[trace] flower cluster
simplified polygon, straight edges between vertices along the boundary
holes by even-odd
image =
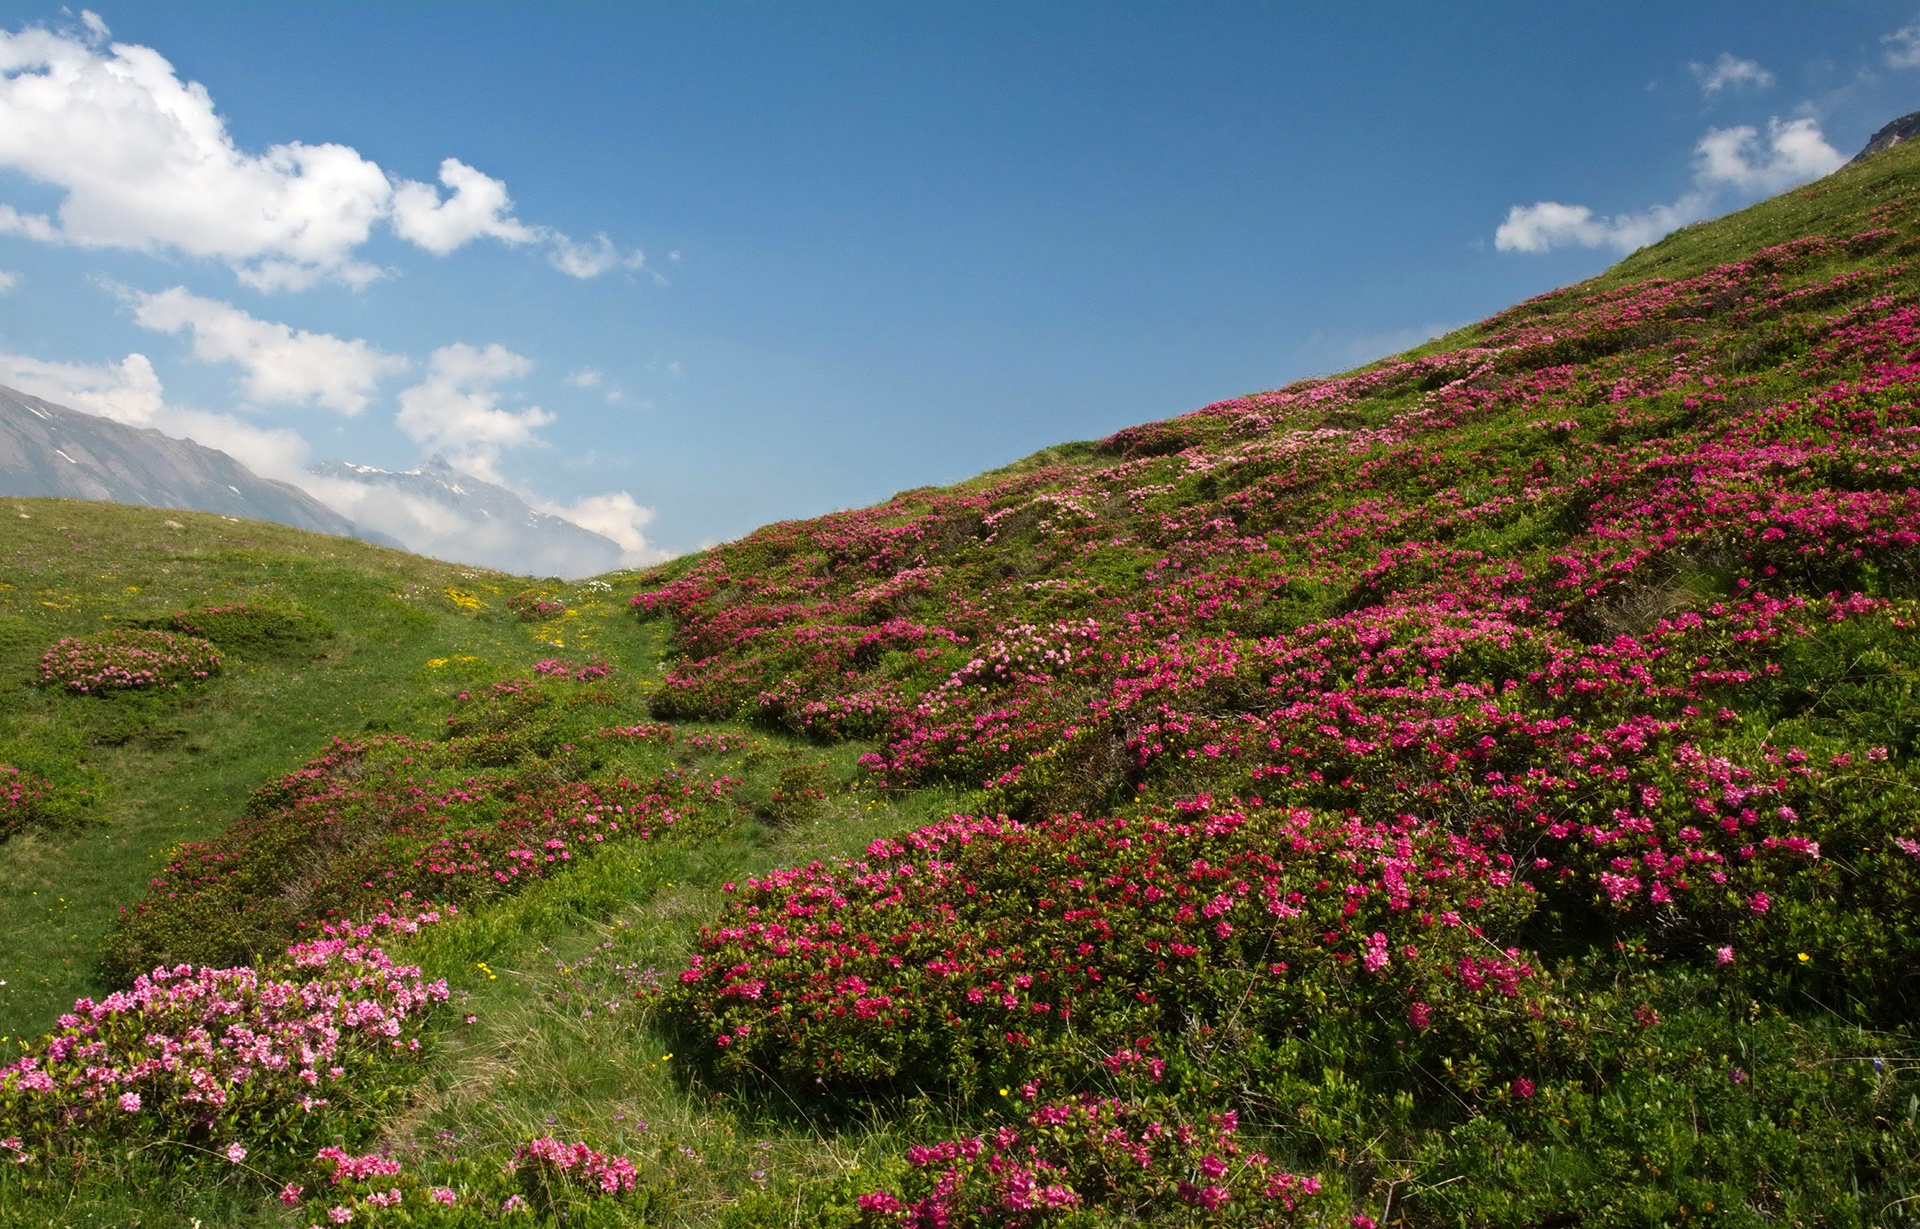
[[[532,1172],[536,1180],[561,1182],[608,1195],[634,1190],[638,1170],[631,1160],[621,1155],[608,1156],[592,1149],[583,1143],[566,1144],[549,1137],[535,1137],[515,1152],[514,1163]]]
[[[0,764],[0,840],[36,820],[52,796],[52,786],[45,778],[6,764]]]
[[[178,688],[184,683],[203,680],[219,672],[223,657],[210,641],[187,635],[147,629],[117,629],[91,635],[62,639],[48,650],[41,660],[38,683],[43,686],[57,686],[76,694],[103,694],[115,691],[154,688]]]
[[[1183,1224],[1285,1226],[1318,1203],[1323,1185],[1317,1177],[1292,1174],[1237,1140],[1238,1116],[1231,1111],[1215,1114],[1201,1127],[1180,1120],[1177,1109],[1089,1096],[1037,1105],[1025,1115],[1025,1128],[1002,1127],[991,1134],[911,1147],[906,1155],[910,1171],[902,1192],[873,1191],[857,1200],[864,1224],[930,1229],[999,1225],[1044,1225],[1086,1208],[1127,1209],[1133,1218],[1151,1222],[1167,1217]],[[1037,1099],[1037,1089],[1022,1089],[1026,1099]]]
[[[504,600],[506,608],[525,622],[541,622],[562,616],[567,612],[567,606],[559,599],[531,591],[512,594]]]
[[[348,1102],[367,1095],[372,1070],[420,1051],[423,1016],[449,994],[445,981],[432,981],[358,938],[330,937],[293,945],[282,959],[258,967],[208,968],[185,965],[157,968],[100,1001],[83,999],[19,1059],[0,1070],[0,1134],[20,1135],[35,1151],[136,1134],[212,1140],[236,1161],[247,1154],[239,1135],[257,1147],[325,1137]]]
[[[533,673],[546,677],[582,682],[598,681],[607,678],[612,672],[612,667],[604,662],[591,662],[584,664],[577,664],[570,660],[556,659],[543,659],[532,666]]]
[[[1188,805],[1176,821],[1062,818],[1028,827],[1005,819],[961,818],[873,845],[859,864],[787,869],[730,889],[725,917],[706,929],[669,1002],[713,1039],[718,1070],[750,1084],[762,1071],[792,1076],[800,1094],[833,1096],[941,1074],[971,1092],[1037,1077],[1146,1087],[1165,1079],[1172,1042],[1190,1018],[1236,1013],[1242,1025],[1282,1024],[1321,986],[1398,1017],[1411,997],[1443,1005],[1451,1018],[1519,997],[1535,970],[1521,952],[1487,942],[1531,913],[1535,891],[1512,873],[1512,858],[1460,842],[1439,825],[1405,818],[1396,823],[1324,818],[1305,808],[1214,806]]]

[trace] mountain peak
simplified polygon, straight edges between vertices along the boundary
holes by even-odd
[[[1876,132],[1861,151],[1852,161],[1857,162],[1881,151],[1920,135],[1920,110],[1893,120]]]
[[[411,471],[389,471],[336,459],[310,467],[331,503],[351,510],[356,519],[380,524],[417,553],[514,572],[526,572],[534,561],[557,576],[578,577],[619,568],[623,551],[616,542],[559,516],[537,510],[508,488],[460,470],[436,453]]]

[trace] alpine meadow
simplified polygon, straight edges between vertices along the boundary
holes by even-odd
[[[0,500],[0,1035],[0,1223],[24,1226],[1350,1226],[1908,1226],[1920,1223],[1920,142],[1903,143],[1740,213],[1681,229],[1601,274],[1352,373],[1243,396],[864,509],[782,524],[668,563],[572,582],[518,578],[253,521],[51,499]]]

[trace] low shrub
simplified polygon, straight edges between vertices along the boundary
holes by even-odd
[[[305,611],[283,606],[241,603],[176,612],[164,619],[163,628],[205,639],[221,649],[246,657],[263,658],[310,655],[316,645],[336,635],[328,621]]]
[[[275,949],[326,920],[362,915],[403,902],[462,903],[508,893],[610,840],[646,839],[667,831],[729,796],[738,782],[690,778],[675,771],[637,782],[623,777],[591,782],[559,780],[545,763],[521,772],[472,773],[472,746],[498,734],[482,734],[434,744],[393,734],[335,741],[325,754],[253,795],[243,815],[213,840],[186,844],[153,878],[145,898],[123,911],[103,953],[108,970],[123,978],[161,962],[239,962]]]
[[[41,776],[0,763],[0,839],[42,818],[47,811],[53,795],[51,783]]]
[[[1257,1149],[1247,1149],[1236,1139],[1239,1118],[1232,1111],[1212,1114],[1203,1126],[1184,1122],[1178,1105],[1134,1103],[1088,1096],[1034,1106],[1022,1127],[1004,1126],[991,1133],[909,1148],[906,1155],[909,1171],[898,1192],[878,1190],[859,1197],[860,1224],[908,1229],[968,1229],[972,1226],[1109,1225],[1119,1215],[1131,1222],[1215,1226],[1285,1226],[1320,1202],[1321,1180],[1286,1171]],[[1021,1090],[1025,1100],[1038,1098],[1032,1087]]]
[[[601,680],[610,676],[613,668],[608,663],[598,661],[580,664],[564,659],[544,659],[534,664],[532,668],[534,673],[542,676],[578,682],[588,682]]]
[[[57,686],[76,694],[98,695],[116,691],[158,688],[178,689],[184,684],[204,680],[218,673],[223,660],[215,645],[200,637],[135,627],[63,639],[47,650],[41,661],[38,683],[42,686]]]
[[[505,601],[506,608],[524,622],[541,622],[560,617],[568,611],[565,603],[559,599],[531,591],[526,591],[509,596]]]
[[[656,1203],[655,1192],[639,1183],[639,1168],[625,1155],[601,1153],[585,1144],[541,1136],[530,1139],[506,1158],[452,1155],[428,1158],[410,1154],[405,1162],[386,1151],[357,1155],[339,1146],[322,1147],[314,1158],[315,1174],[305,1183],[290,1181],[281,1188],[279,1201],[319,1224],[344,1225],[354,1223],[457,1227],[491,1223],[562,1223],[572,1226],[624,1225]]]
[[[817,762],[787,766],[780,771],[777,786],[771,793],[766,809],[768,820],[777,827],[788,827],[810,822],[820,817],[826,810],[827,788],[831,783],[824,765]]]
[[[289,947],[283,956],[258,968],[158,967],[99,1002],[83,998],[18,1060],[0,1069],[0,1137],[9,1137],[18,1163],[53,1165],[122,1140],[164,1140],[181,1150],[183,1160],[206,1154],[238,1162],[251,1152],[278,1154],[308,1150],[342,1133],[358,1137],[368,1128],[367,1113],[412,1079],[391,1069],[419,1053],[426,1012],[449,995],[445,981],[428,981],[417,967],[399,965],[366,939],[369,928],[351,928]],[[438,918],[431,913],[402,924],[407,929]]]

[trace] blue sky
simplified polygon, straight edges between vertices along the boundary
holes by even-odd
[[[1593,272],[1674,224],[1724,211],[1829,170],[1890,118],[1920,108],[1920,6],[1871,4],[1312,5],[1153,4],[103,5],[94,13],[0,1],[0,382],[225,447],[275,477],[330,458],[404,469],[434,450],[622,540],[636,559],[974,474],[1035,450],[1367,360]]]

